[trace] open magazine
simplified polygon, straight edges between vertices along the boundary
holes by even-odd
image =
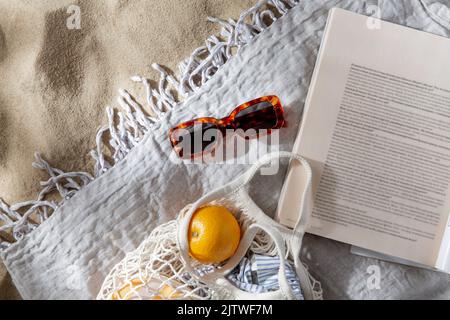
[[[311,210],[311,223],[308,232],[376,252],[381,257],[388,255],[395,261],[407,261],[450,273],[450,240],[450,40],[445,38],[338,9],[332,9],[326,27],[306,103],[304,116],[294,150],[311,162],[314,179],[313,184],[314,206]],[[287,176],[278,208],[278,218],[284,225],[293,226],[298,218],[298,197],[303,187],[302,172],[293,161]],[[369,255],[370,251],[354,251]]]

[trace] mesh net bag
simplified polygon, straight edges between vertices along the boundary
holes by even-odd
[[[321,283],[314,279],[300,260],[301,243],[306,226],[304,213],[310,187],[305,189],[302,217],[294,230],[281,226],[266,215],[252,200],[248,194],[246,186],[260,167],[276,156],[272,155],[261,160],[245,174],[226,186],[210,193],[182,210],[177,219],[156,227],[137,249],[127,254],[123,260],[115,266],[105,279],[97,298],[107,300],[164,300],[183,299],[187,300],[234,299],[296,299],[286,279],[285,261],[292,263],[300,282],[303,295],[306,299],[322,299]],[[187,233],[189,222],[196,209],[209,205],[217,205],[224,206],[232,212],[239,222],[242,233],[241,242],[234,256],[221,264],[209,265],[202,264],[189,256]],[[242,291],[225,278],[239,263],[248,252],[272,257],[276,256],[280,259],[279,276],[279,290],[263,293],[254,293]],[[307,173],[311,174],[308,163],[302,158],[288,153],[280,153],[275,157],[294,157],[301,162]]]
[[[189,275],[181,259],[180,252],[176,239],[177,237],[177,221],[173,220],[155,228],[148,238],[134,251],[127,254],[125,258],[118,264],[113,269],[105,280],[97,299],[128,300],[142,299],[147,300],[172,299],[214,299],[214,293],[206,286]]]

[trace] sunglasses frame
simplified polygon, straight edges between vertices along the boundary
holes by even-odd
[[[244,110],[257,104],[264,102],[268,102],[273,106],[277,120],[276,124],[271,128],[267,128],[267,134],[271,134],[272,130],[281,128],[285,126],[284,111],[279,98],[275,95],[268,95],[270,96],[265,96],[249,101],[238,106],[231,112],[229,116],[219,119],[212,117],[203,117],[184,122],[169,130],[169,139],[174,150],[180,155],[180,148],[177,147],[178,141],[173,137],[173,133],[179,130],[195,126],[197,124],[201,124],[206,123],[215,125],[222,133],[226,133],[226,129],[238,129],[235,124],[235,119],[238,114]],[[203,150],[195,154],[191,154],[191,158],[195,157],[198,154],[202,154],[209,151],[207,150]]]

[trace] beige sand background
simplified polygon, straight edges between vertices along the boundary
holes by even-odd
[[[34,198],[40,187],[38,182],[46,176],[31,168],[34,152],[39,151],[52,165],[67,171],[92,169],[92,162],[87,152],[94,147],[95,134],[99,126],[107,121],[104,111],[105,105],[114,104],[118,87],[129,88],[139,93],[129,80],[129,75],[140,74],[158,80],[158,74],[150,69],[150,64],[156,62],[174,68],[196,48],[202,45],[207,36],[219,32],[217,26],[206,22],[206,16],[237,18],[242,11],[254,4],[257,0],[92,0],[88,1],[48,0],[0,0],[0,197],[10,204],[15,202]],[[0,299],[20,298],[4,268],[0,262]],[[81,8],[81,30],[67,29],[66,23],[71,14],[66,11],[73,3]]]

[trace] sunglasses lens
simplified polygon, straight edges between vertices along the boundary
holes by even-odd
[[[270,102],[264,101],[250,106],[244,109],[238,113],[235,117],[235,123],[237,128],[245,130],[252,129],[258,130],[259,129],[273,129],[277,124],[277,114],[274,106]]]
[[[216,125],[212,123],[199,123],[185,128],[180,128],[173,131],[171,135],[171,141],[179,156],[185,158],[189,158],[193,156],[209,150],[215,146],[219,137],[220,131]]]

